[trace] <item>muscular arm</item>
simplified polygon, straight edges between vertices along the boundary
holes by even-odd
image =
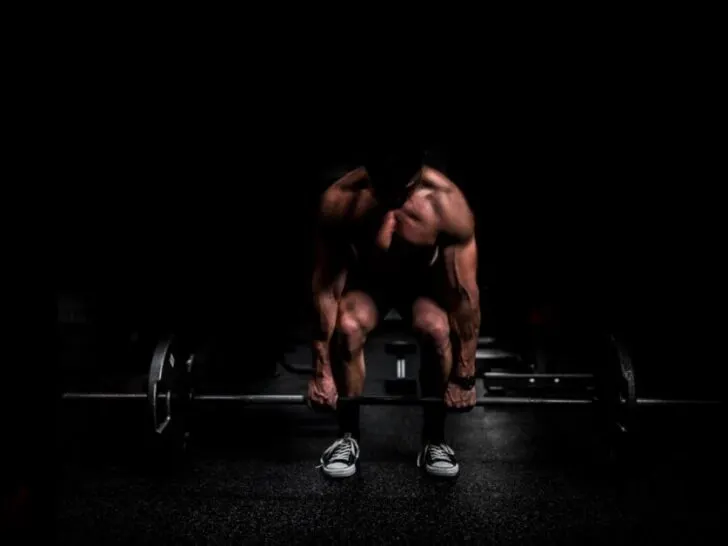
[[[448,308],[453,346],[453,373],[462,377],[475,375],[475,364],[481,316],[480,309],[479,288],[477,282],[477,248],[473,216],[463,196],[454,189],[451,193],[445,193],[438,201],[438,211],[440,216],[442,238],[445,243],[444,255],[448,284]]]
[[[330,203],[324,198],[320,215],[315,244],[314,268],[312,278],[312,288],[314,319],[314,326],[312,347],[314,368],[317,376],[331,375],[330,342],[333,336],[336,324],[338,309],[338,304],[345,280],[346,272],[342,258],[344,254],[341,250],[339,240],[334,234],[336,226],[335,211],[331,210]]]
[[[444,255],[451,298],[448,310],[453,341],[453,356],[454,362],[453,373],[463,377],[475,375],[475,363],[481,317],[480,313],[479,290],[476,277],[477,273],[477,253],[476,242],[473,235],[468,241],[450,245],[445,250]]]

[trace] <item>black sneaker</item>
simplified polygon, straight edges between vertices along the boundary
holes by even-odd
[[[459,471],[459,467],[454,452],[445,442],[438,444],[426,444],[422,451],[418,455],[417,462],[417,466],[424,469],[430,475],[441,477],[454,477],[458,475]]]
[[[349,434],[345,434],[343,437],[338,439],[325,450],[320,460],[319,468],[328,476],[334,478],[342,478],[352,476],[356,471],[356,464],[358,460],[360,450],[357,441]]]

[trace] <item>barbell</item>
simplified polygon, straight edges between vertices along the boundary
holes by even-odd
[[[196,394],[192,380],[196,357],[195,348],[176,335],[160,340],[155,350],[151,361],[146,393],[90,393],[68,392],[61,395],[64,400],[147,400],[150,410],[154,434],[165,445],[177,450],[185,448],[188,437],[187,422],[193,406],[198,403],[212,402],[251,405],[306,405],[306,397],[301,394]],[[720,401],[658,399],[637,397],[633,365],[628,353],[614,336],[608,336],[607,340],[613,355],[607,366],[603,366],[597,373],[563,374],[488,372],[479,375],[485,380],[543,382],[554,384],[571,380],[593,382],[593,395],[588,397],[562,397],[486,396],[477,399],[476,405],[480,407],[509,406],[555,406],[592,405],[598,410],[596,414],[601,428],[616,444],[625,445],[624,439],[633,429],[635,407],[643,406],[718,405]],[[442,398],[405,396],[364,396],[353,398],[339,397],[339,403],[379,406],[420,406],[443,403]],[[303,368],[297,368],[296,373],[302,373]]]
[[[191,395],[191,400],[205,402],[236,402],[245,405],[307,405],[306,396],[298,394],[203,394],[201,395]],[[478,397],[476,407],[499,406],[564,405],[587,405],[595,402],[596,398],[552,398],[505,396]],[[340,397],[339,402],[344,404],[355,403],[372,406],[424,406],[443,402],[441,398],[429,397],[395,396],[362,396],[353,398]],[[148,395],[144,393],[109,393],[101,392],[93,393],[67,392],[62,394],[63,400],[148,400]],[[719,405],[719,401],[712,400],[637,398],[637,405],[650,406]],[[161,394],[157,398],[163,402],[168,397]],[[508,374],[521,377],[525,374]]]

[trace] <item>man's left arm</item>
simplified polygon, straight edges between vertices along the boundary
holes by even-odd
[[[440,200],[441,228],[444,242],[444,258],[447,274],[448,309],[453,345],[453,376],[458,377],[471,377],[475,375],[475,365],[481,316],[479,288],[477,282],[477,249],[474,218],[465,198],[458,192],[454,192]]]
[[[475,375],[476,355],[481,316],[480,312],[479,289],[477,283],[477,249],[475,236],[471,235],[467,240],[451,244],[444,249],[444,257],[447,271],[449,299],[448,310],[453,346],[453,376],[458,377],[471,377]]]

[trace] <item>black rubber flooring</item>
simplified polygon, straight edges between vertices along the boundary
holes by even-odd
[[[363,407],[361,467],[357,476],[341,481],[326,480],[316,468],[320,454],[337,432],[331,416],[316,414],[303,407],[242,408],[222,405],[206,407],[194,424],[189,452],[182,461],[156,458],[143,441],[147,415],[143,402],[69,403],[59,416],[58,439],[63,456],[56,508],[56,531],[59,544],[420,544],[709,544],[721,536],[726,514],[725,450],[719,416],[705,410],[651,408],[640,413],[642,435],[634,459],[623,468],[602,463],[592,432],[590,412],[581,408],[478,409],[449,418],[448,434],[463,469],[456,481],[439,481],[420,475],[415,466],[421,423],[421,409],[408,407]],[[285,375],[270,383],[267,392],[301,392],[306,380]],[[395,370],[371,362],[368,392],[382,391],[380,381]]]

